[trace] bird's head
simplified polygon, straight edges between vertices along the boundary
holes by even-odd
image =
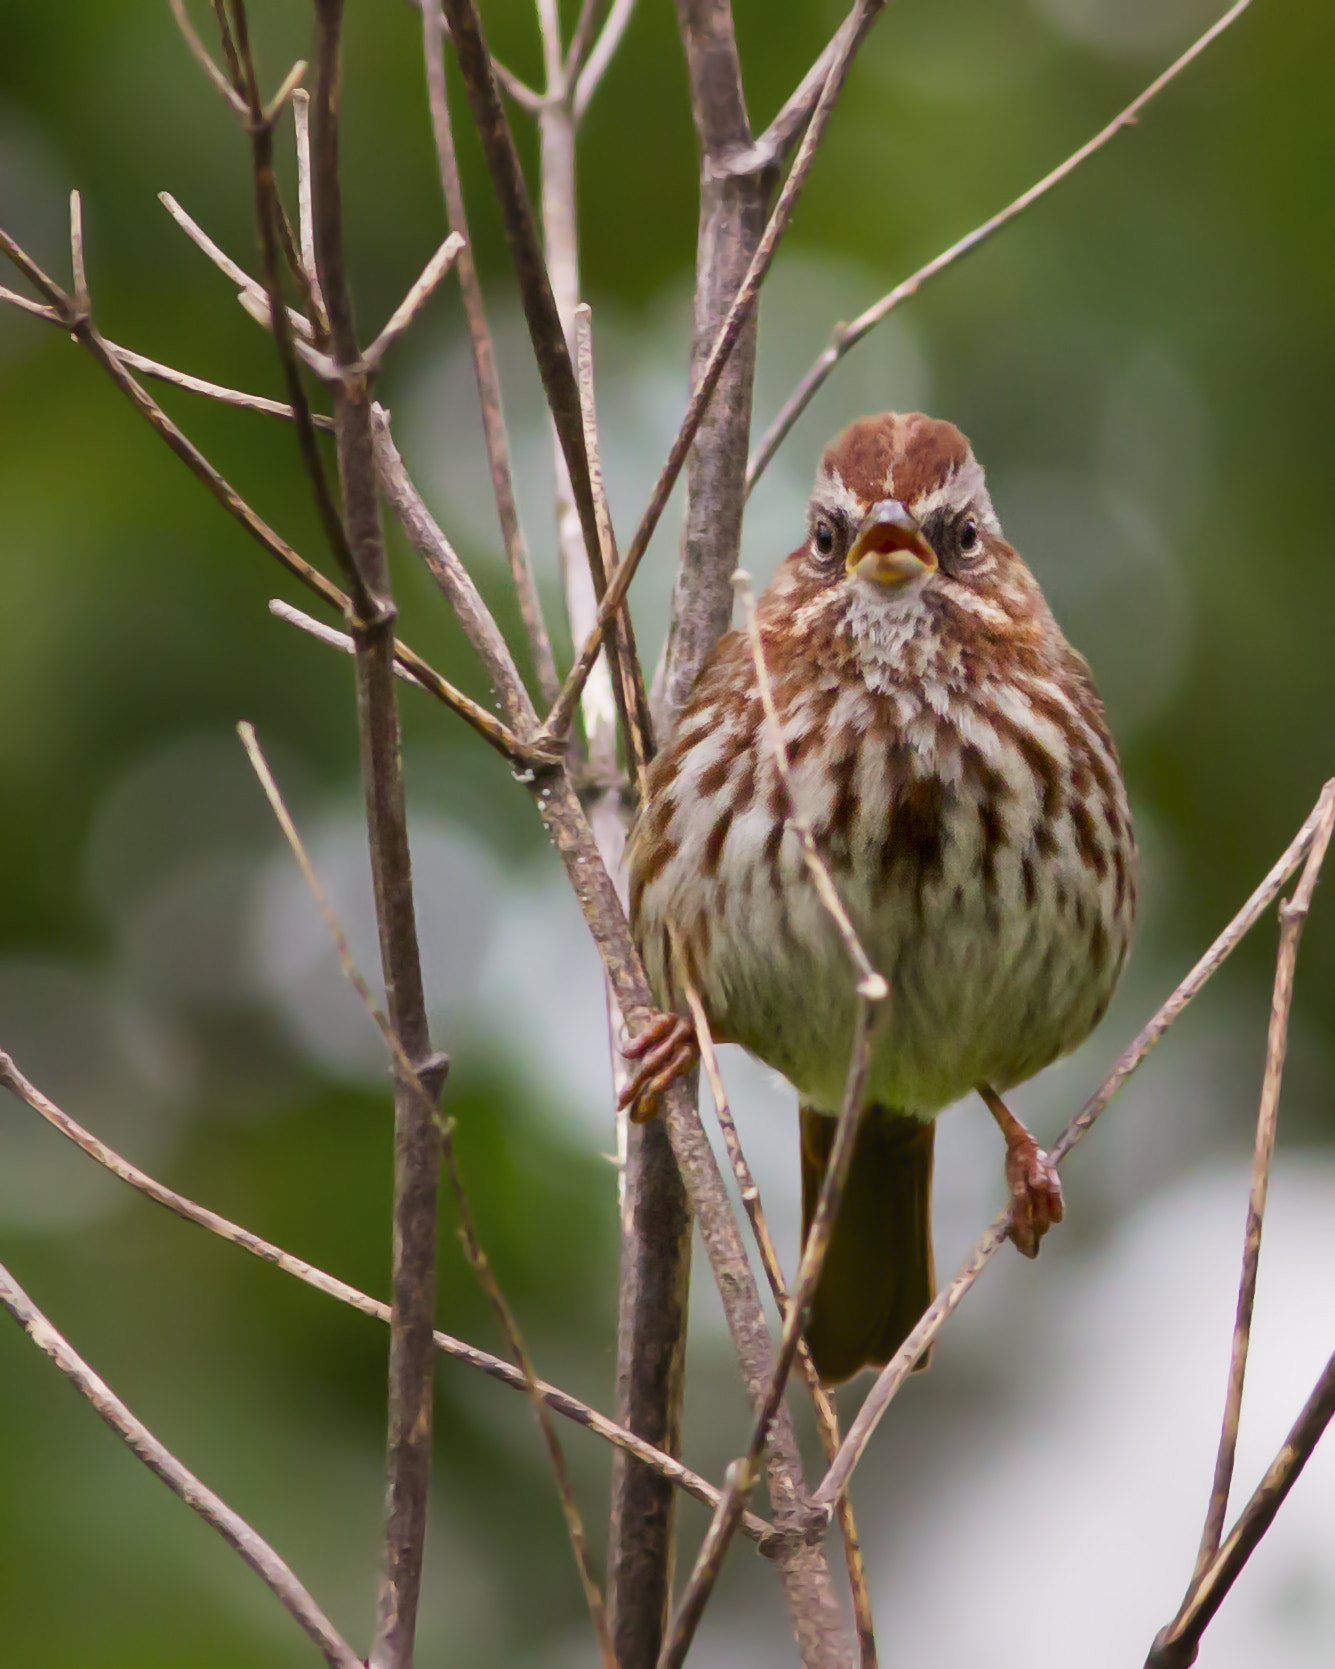
[[[806,563],[826,581],[856,588],[868,604],[909,598],[927,589],[948,594],[958,588],[983,593],[1004,581],[1015,555],[1004,539],[979,466],[965,437],[952,424],[917,414],[888,413],[855,421],[826,448],[809,503]]]

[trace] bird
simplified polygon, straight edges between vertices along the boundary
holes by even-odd
[[[1029,1258],[1065,1210],[1056,1168],[1002,1097],[1080,1044],[1103,1018],[1132,943],[1138,854],[1119,758],[1088,663],[1064,638],[1030,569],[1006,539],[970,442],[950,421],[893,411],[855,420],[824,449],[808,505],[806,534],[759,599],[754,620],[790,771],[785,788],[762,701],[754,645],[744,629],[727,632],[714,647],[650,769],[627,844],[630,920],[657,1008],[626,1019],[632,1072],[620,1098],[635,1120],[651,1117],[666,1086],[696,1059],[685,987],[695,990],[715,1041],[736,1043],[783,1076],[798,1093],[804,1244],[830,1156],[854,1035],[858,993],[847,947],[805,867],[793,812],[803,815],[854,929],[890,991],[874,1039],[852,1166],[803,1331],[822,1383],[836,1385],[889,1361],[935,1297],[930,1205],[936,1116],[976,1090],[1005,1136],[1010,1239]]]

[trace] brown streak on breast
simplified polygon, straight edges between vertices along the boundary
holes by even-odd
[[[705,875],[713,878],[717,873],[728,832],[733,819],[733,811],[730,805],[724,808],[717,817],[706,839],[702,860],[702,868]]]
[[[1093,821],[1086,805],[1081,800],[1073,800],[1068,807],[1068,813],[1075,833],[1077,849],[1083,862],[1101,879],[1106,875],[1108,867],[1107,856],[1098,840]]]

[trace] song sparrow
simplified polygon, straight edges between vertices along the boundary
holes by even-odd
[[[1080,1043],[1103,1016],[1128,951],[1134,919],[1136,849],[1117,756],[1087,664],[1064,640],[1029,569],[1005,539],[968,441],[948,422],[892,413],[857,421],[827,447],[809,504],[807,541],[784,562],[758,605],[758,626],[799,802],[868,955],[891,986],[851,1176],[806,1329],[821,1378],[835,1383],[892,1355],[933,1297],[930,1194],[935,1114],[977,1088],[1006,1134],[1013,1239],[1028,1256],[1063,1209],[1055,1169],[999,1096]],[[688,1055],[673,940],[718,1040],[737,1042],[783,1074],[800,1094],[804,1235],[810,1223],[846,1078],[855,1012],[854,978],[847,953],[805,870],[763,715],[751,645],[742,631],[721,639],[654,766],[629,846],[632,922],[662,1014],[645,1025],[628,1049],[642,1060],[625,1096],[639,1117]]]

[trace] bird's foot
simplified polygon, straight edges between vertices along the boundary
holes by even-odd
[[[1027,1129],[1006,1106],[997,1093],[984,1085],[980,1092],[1007,1140],[1006,1175],[1011,1198],[1009,1236],[1021,1254],[1031,1259],[1037,1257],[1042,1237],[1064,1216],[1064,1201],[1057,1167]]]
[[[1021,1139],[1007,1144],[1006,1173],[1011,1196],[1011,1218],[1008,1234],[1021,1254],[1029,1258],[1037,1257],[1042,1238],[1053,1225],[1061,1221],[1064,1213],[1063,1195],[1057,1168],[1044,1151],[1028,1133]]]
[[[660,1011],[648,1014],[641,1030],[632,1039],[622,1041],[621,1052],[626,1059],[638,1063],[618,1096],[618,1109],[628,1111],[631,1122],[646,1123],[655,1115],[659,1099],[675,1080],[689,1072],[698,1062],[698,1047],[693,1029],[680,1015]]]

